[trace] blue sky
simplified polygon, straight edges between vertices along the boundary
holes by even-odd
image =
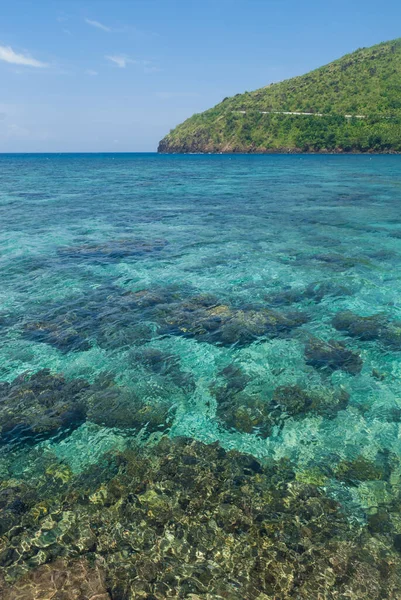
[[[154,151],[159,140],[174,126],[194,113],[211,107],[226,96],[253,89],[306,72],[358,48],[401,36],[401,5],[398,0],[388,0],[383,4],[370,0],[339,0],[335,2],[279,0],[121,0],[65,1],[48,0],[26,1],[0,2],[0,152],[105,151]]]

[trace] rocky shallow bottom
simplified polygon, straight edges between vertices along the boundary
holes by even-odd
[[[0,156],[0,598],[15,600],[220,600],[398,600],[401,596],[401,340],[400,279],[401,246],[400,173],[398,157],[80,155]]]
[[[248,455],[234,451],[226,452],[218,443],[206,445],[189,438],[163,438],[154,446],[141,449],[131,442],[123,451],[113,451],[104,455],[101,461],[78,476],[49,453],[38,454],[36,478],[5,480],[0,487],[1,525],[0,561],[2,568],[0,588],[3,598],[33,600],[39,598],[115,600],[180,598],[229,599],[317,598],[396,599],[401,595],[401,539],[399,519],[400,496],[396,497],[384,518],[377,513],[363,525],[349,518],[320,485],[298,479],[291,463],[285,460],[260,462]],[[365,465],[359,465],[360,476],[370,477]],[[348,465],[343,472],[348,474],[353,467]]]

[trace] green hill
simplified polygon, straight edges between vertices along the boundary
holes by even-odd
[[[200,114],[196,114],[174,129],[160,142],[158,151],[164,153],[183,152],[401,152],[401,38],[368,48],[360,49],[310,73],[256,90],[226,98],[213,108]],[[282,114],[286,112],[311,113],[307,115]]]

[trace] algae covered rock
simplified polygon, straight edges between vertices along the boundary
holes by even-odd
[[[272,400],[272,405],[276,407],[272,412],[276,417],[279,413],[294,417],[304,415],[309,413],[313,413],[328,417],[333,417],[341,410],[346,409],[349,399],[349,395],[345,389],[331,389],[327,388],[307,390],[298,385],[284,385],[278,387],[274,392]]]
[[[49,344],[64,353],[89,350],[95,343],[104,348],[119,348],[137,346],[149,342],[157,331],[162,335],[176,335],[194,338],[199,341],[227,346],[236,345],[242,346],[264,337],[271,338],[288,335],[296,328],[308,321],[308,317],[300,311],[284,313],[265,307],[233,306],[210,294],[190,295],[186,289],[179,290],[173,287],[146,289],[133,292],[111,285],[104,285],[87,291],[86,295],[65,299],[62,306],[57,303],[45,303],[32,315],[28,315],[22,327],[22,337],[31,341]]]
[[[163,390],[163,396],[156,394],[151,395],[143,393],[143,396],[132,389],[123,388],[115,384],[114,379],[105,375],[97,380],[91,387],[87,400],[87,419],[94,423],[108,427],[127,429],[140,429],[145,428],[149,432],[168,430],[174,415],[174,410],[167,398],[167,388]]]
[[[305,473],[296,478],[289,462],[269,460],[265,465],[251,456],[235,451],[227,452],[217,444],[206,445],[188,438],[164,438],[152,450],[133,446],[122,452],[113,453],[48,497],[45,511],[25,511],[20,528],[6,527],[1,538],[0,561],[3,569],[2,592],[5,597],[35,599],[40,597],[96,599],[177,598],[277,598],[281,600],[345,597],[364,600],[368,597],[397,600],[401,589],[401,557],[397,549],[398,541],[392,530],[375,535],[372,528],[348,519],[338,504],[324,493],[321,475]],[[18,493],[22,502],[27,491],[20,487]],[[366,596],[369,587],[374,596]]]
[[[139,350],[133,351],[130,355],[130,360],[134,365],[138,364],[144,367],[152,373],[164,377],[175,385],[189,392],[193,391],[195,387],[195,382],[191,373],[182,370],[180,364],[180,358],[172,353],[164,352],[156,348],[150,347],[143,347]]]
[[[91,343],[79,329],[79,323],[74,328],[74,323],[66,319],[58,319],[54,322],[43,320],[36,320],[26,323],[23,330],[23,336],[31,341],[43,343],[47,343],[63,352],[76,351],[85,351],[91,349]]]
[[[61,374],[52,374],[50,370],[44,369],[34,374],[25,373],[10,382],[0,382],[0,439],[6,441],[17,439],[26,440],[30,438],[37,440],[52,434],[62,429],[72,430],[84,422],[86,413],[85,398],[90,386],[85,380],[81,379],[66,380]]]
[[[195,296],[179,303],[171,304],[166,307],[160,307],[157,317],[162,333],[173,335],[181,335],[212,343],[220,344],[225,346],[236,345],[247,345],[262,337],[272,338],[290,333],[293,329],[302,326],[308,319],[304,313],[298,312],[283,314],[269,308],[235,307],[221,302],[213,296]]]
[[[219,402],[216,411],[216,415],[219,419],[228,429],[233,429],[245,433],[255,433],[264,438],[269,436],[274,422],[270,415],[270,408],[268,402],[257,396],[244,393],[238,393],[233,397],[229,397]]]
[[[349,484],[354,486],[356,482],[367,481],[374,481],[383,479],[384,475],[383,468],[362,456],[359,456],[352,461],[347,460],[341,461],[337,466],[334,473],[336,478]]]
[[[259,395],[248,393],[244,391],[251,378],[237,365],[233,363],[229,365],[220,371],[219,375],[222,380],[215,383],[211,386],[211,392],[216,399],[217,403],[216,415],[220,422],[226,427],[244,433],[255,433],[264,438],[270,435],[273,422],[270,416],[270,410],[269,403]]]
[[[305,359],[307,364],[318,369],[326,369],[330,371],[334,371],[339,369],[347,372],[353,375],[357,374],[361,371],[363,364],[362,360],[357,352],[348,349],[345,344],[336,340],[330,340],[327,342],[318,338],[311,337],[307,343],[305,349]]]
[[[53,562],[42,566],[27,573],[14,585],[4,585],[3,592],[3,598],[10,600],[52,600],[56,598],[62,600],[111,600],[111,596],[107,590],[104,573],[100,561],[92,565],[86,558],[71,560],[60,558]]]
[[[218,373],[219,379],[213,383],[210,389],[217,402],[216,416],[225,427],[245,433],[254,433],[264,438],[269,437],[274,426],[282,426],[287,418],[291,418],[299,420],[312,415],[319,415],[329,418],[334,418],[338,412],[346,408],[349,400],[349,394],[344,388],[316,387],[309,389],[296,384],[280,385],[270,394],[247,387],[252,378],[244,372],[239,365],[231,364]]]
[[[305,301],[312,301],[319,303],[325,298],[336,298],[349,296],[353,293],[350,288],[342,284],[334,282],[330,280],[330,281],[315,282],[310,284],[305,288],[285,288],[267,296],[266,300],[272,305],[281,306],[291,305],[297,303],[301,303]]]
[[[401,322],[391,321],[384,315],[380,314],[364,317],[357,314],[351,311],[344,311],[336,314],[332,321],[333,327],[339,331],[345,332],[349,336],[357,338],[363,341],[367,341],[378,340],[385,345],[394,349],[401,349]]]

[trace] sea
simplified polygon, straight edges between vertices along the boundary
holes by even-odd
[[[179,598],[245,600],[401,598],[401,157],[380,155],[178,155],[104,154],[0,154],[0,566],[0,590],[5,598],[63,598],[114,600]]]

